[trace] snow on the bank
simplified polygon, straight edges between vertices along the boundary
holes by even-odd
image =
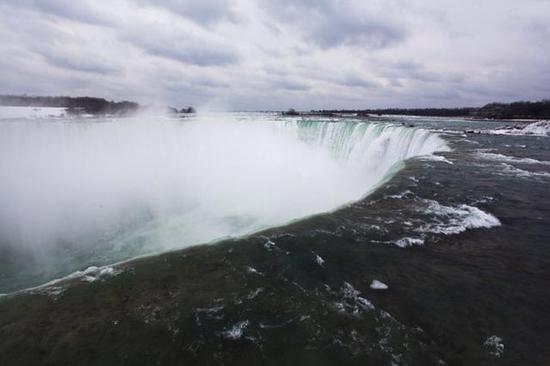
[[[0,106],[0,119],[24,119],[47,118],[56,118],[61,117],[65,115],[65,108],[47,107],[29,107],[7,106]]]
[[[370,285],[370,288],[374,290],[384,290],[388,289],[388,286],[382,282],[376,279],[372,281]]]

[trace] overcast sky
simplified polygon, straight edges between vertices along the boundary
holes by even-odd
[[[41,95],[87,95],[136,100],[142,103],[162,103],[182,107],[187,105],[206,106],[231,110],[339,108],[450,106],[476,106],[492,101],[550,98],[550,0],[530,0],[264,0],[0,0],[0,93],[23,93]]]

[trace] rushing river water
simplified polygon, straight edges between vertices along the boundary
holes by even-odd
[[[2,120],[1,173],[1,193],[2,256],[0,260],[0,291],[9,292],[72,274],[68,280],[7,297],[0,305],[0,355],[19,362],[42,361],[58,363],[71,358],[83,363],[178,364],[246,364],[501,365],[542,365],[550,363],[550,285],[550,141],[547,124],[530,125],[522,131],[511,122],[389,117],[368,121],[352,118],[285,118],[261,114],[236,114],[191,120],[162,120],[153,125],[137,121]],[[214,245],[179,249],[232,236]],[[110,267],[115,262],[152,254],[148,257]],[[16,356],[23,346],[32,352]]]

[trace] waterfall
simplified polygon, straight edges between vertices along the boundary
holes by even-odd
[[[332,210],[363,197],[384,179],[393,174],[405,159],[448,149],[441,137],[426,130],[391,125],[352,121],[287,120],[254,114],[243,117],[226,114],[186,120],[143,118],[81,121],[68,119],[54,120],[4,120],[0,125],[0,250],[10,250],[35,261],[43,268],[47,264],[55,275],[94,265],[99,265],[249,233],[311,215]]]

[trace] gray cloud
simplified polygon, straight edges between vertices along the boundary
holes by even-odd
[[[222,66],[236,63],[239,57],[230,49],[226,48],[222,45],[214,46],[208,46],[197,44],[188,44],[159,39],[158,40],[135,39],[131,41],[136,45],[140,47],[146,52],[150,54],[165,57],[185,63],[201,66]]]
[[[25,8],[35,12],[82,22],[93,24],[106,25],[111,22],[109,13],[104,11],[105,8],[96,6],[86,0],[79,1],[63,0],[19,0],[15,2],[8,0],[0,0],[0,3],[19,8]]]
[[[303,82],[293,80],[283,79],[282,80],[278,80],[273,82],[274,86],[279,89],[283,89],[291,91],[306,91],[310,89],[310,86]]]
[[[314,1],[310,0],[283,0],[279,1],[263,0],[263,4],[270,14],[277,16],[280,21],[292,24],[305,30],[306,39],[324,48],[336,47],[342,45],[358,45],[371,48],[385,48],[405,40],[406,33],[401,25],[395,23],[383,15],[366,12],[360,12],[345,2],[325,0]]]
[[[216,22],[225,20],[234,22],[239,18],[232,6],[232,2],[228,0],[166,0],[161,2],[150,0],[137,0],[137,3],[166,9],[181,16],[192,20],[201,25],[210,25]]]
[[[421,64],[412,60],[404,60],[394,63],[386,63],[380,66],[380,75],[386,77],[390,82],[406,80],[413,80],[423,82],[437,82],[442,80],[442,76],[433,71],[428,70]]]
[[[519,7],[515,0],[465,0],[458,2],[447,0],[257,0],[121,0],[114,2],[106,0],[24,0],[18,1],[0,0],[0,39],[3,48],[0,63],[0,93],[87,94],[116,99],[135,99],[143,103],[194,104],[215,104],[231,109],[343,108],[397,106],[445,106],[478,105],[494,100],[541,99],[550,97],[550,51],[546,45],[550,43],[550,2],[526,0]]]

